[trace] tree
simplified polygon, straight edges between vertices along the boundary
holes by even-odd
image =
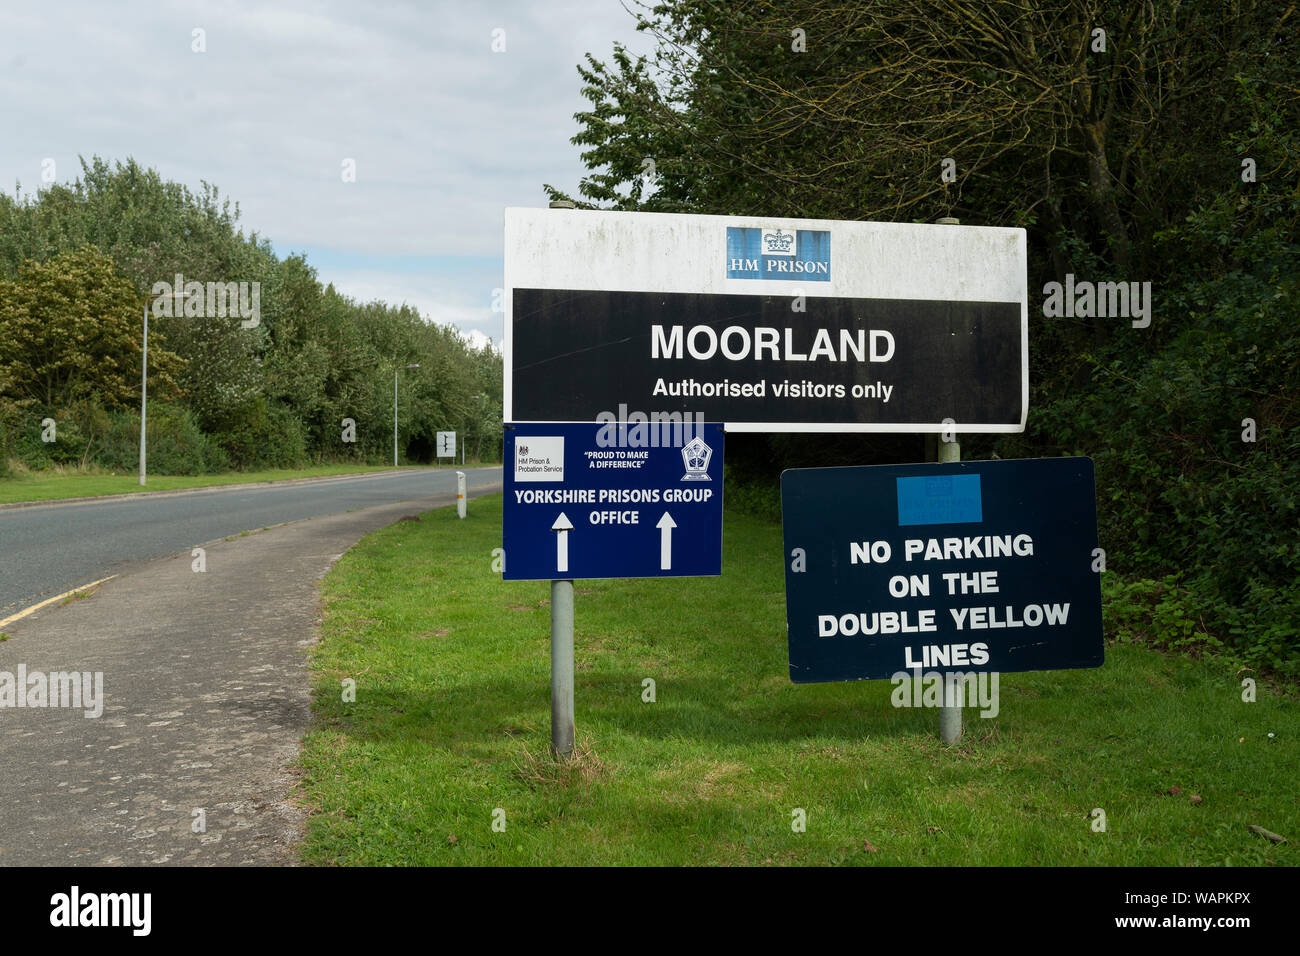
[[[95,396],[107,409],[126,407],[138,400],[143,304],[130,283],[116,271],[110,259],[91,247],[76,252],[60,254],[43,263],[25,262],[17,281],[0,281],[0,396],[47,413]],[[163,397],[177,394],[175,375],[183,362],[163,348],[150,348],[151,389]]]
[[[593,203],[661,211],[923,221],[950,214],[975,223],[1028,226],[1049,247],[1057,273],[1078,268],[1089,255],[1121,271],[1157,268],[1135,251],[1133,239],[1180,220],[1197,189],[1230,175],[1236,160],[1217,153],[1222,130],[1237,123],[1229,93],[1236,75],[1297,52],[1287,22],[1295,9],[1290,0],[1246,0],[1226,6],[1214,0],[1159,0],[1135,5],[1124,0],[955,0],[938,4],[924,0],[674,0],[649,9],[640,24],[661,40],[654,60],[636,60],[616,46],[611,67],[590,56],[579,70],[592,109],[576,115],[583,129],[574,137],[591,172],[579,189]],[[659,178],[652,193],[643,175],[650,159]],[[943,160],[952,160],[953,181],[945,181]]]
[[[190,469],[228,460],[240,466],[294,464],[306,458],[370,457],[382,461],[391,456],[392,366],[419,361],[421,370],[408,376],[399,413],[401,433],[432,448],[434,431],[467,421],[480,375],[500,381],[500,355],[476,359],[457,333],[426,323],[414,308],[356,302],[322,282],[300,254],[277,259],[269,243],[238,229],[239,209],[206,182],[195,192],[129,160],[113,163],[96,157],[84,162],[77,182],[44,188],[36,195],[0,196],[0,286],[6,322],[0,343],[0,455],[16,453],[41,464],[50,460],[41,447],[14,437],[28,434],[32,404],[58,412],[60,443],[84,422],[76,459],[119,463],[130,444],[130,412],[122,406],[136,402],[141,309],[156,282],[164,281],[260,283],[260,323],[251,329],[230,318],[182,314],[150,323],[151,397],[184,400],[169,421],[186,433],[174,459]],[[82,343],[61,325],[105,312],[98,302],[51,323],[44,320],[80,297],[105,297],[113,301],[112,318]],[[342,418],[356,419],[360,442],[347,446],[340,441]],[[105,428],[96,390],[108,406],[108,449],[89,440]],[[56,295],[30,283],[49,284],[59,275],[66,286]],[[109,293],[102,286],[110,272],[116,277]],[[82,264],[76,276],[65,275],[74,261]],[[117,312],[128,316],[119,330]],[[151,415],[151,432],[162,419]]]
[[[976,458],[1087,454],[1096,460],[1099,521],[1112,572],[1142,575],[1150,638],[1186,648],[1194,624],[1205,644],[1231,646],[1241,662],[1300,675],[1300,546],[1294,532],[1300,481],[1296,437],[1300,422],[1300,288],[1300,144],[1299,34],[1294,0],[1156,0],[1135,4],[1113,0],[864,0],[668,0],[646,11],[642,25],[660,38],[656,56],[635,61],[618,47],[609,66],[589,55],[579,71],[590,109],[576,115],[589,174],[579,186],[588,203],[623,209],[846,219],[927,220],[951,214],[970,224],[1024,226],[1029,237],[1030,413],[1024,435],[963,437],[963,452]],[[1093,280],[1152,281],[1156,307],[1150,328],[1133,330],[1125,318],[1049,319],[1039,307],[1038,289],[1068,272]],[[771,479],[780,467],[851,462],[852,447],[798,436],[755,436],[759,443],[728,446],[728,473],[746,468]],[[654,190],[640,176],[648,158],[659,174]]]

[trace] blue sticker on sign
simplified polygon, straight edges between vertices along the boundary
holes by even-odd
[[[726,244],[726,277],[736,279],[798,280],[830,282],[830,231],[727,227]]]
[[[898,520],[899,526],[982,522],[981,479],[977,473],[917,477],[900,477],[896,479]]]

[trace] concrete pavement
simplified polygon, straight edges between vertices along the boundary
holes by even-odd
[[[335,560],[363,535],[402,517],[456,501],[454,492],[305,520],[206,545],[206,572],[194,572],[189,551],[150,562],[98,587],[89,596],[51,605],[5,628],[12,638],[0,643],[0,702],[5,674],[61,671],[103,675],[102,716],[87,719],[82,708],[0,707],[0,865],[291,864],[306,812],[290,798],[298,744],[311,716],[307,654],[319,624],[318,585]],[[206,832],[195,830],[202,810]],[[500,488],[480,485],[478,495]]]

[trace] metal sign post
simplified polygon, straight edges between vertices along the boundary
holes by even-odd
[[[962,733],[962,704],[957,682],[944,679],[942,704],[940,710],[940,740],[946,745],[954,745],[960,740]],[[955,438],[951,441],[946,441],[940,436],[938,444],[938,458],[940,463],[948,464],[961,462],[960,444]]]
[[[557,757],[563,758],[572,753],[575,736],[574,689],[574,589],[572,580],[552,580],[550,584],[551,602],[551,732],[552,750]]]
[[[946,745],[955,745],[962,735],[962,714],[960,698],[956,691],[956,683],[946,679],[943,684],[942,701],[940,712],[940,739]],[[937,445],[937,460],[941,463],[952,463],[961,461],[960,446],[955,434],[950,442],[940,434]],[[944,217],[937,220],[940,225],[960,225],[959,219],[952,217]]]

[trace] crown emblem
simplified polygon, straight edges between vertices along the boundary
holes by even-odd
[[[685,445],[682,449],[682,455],[686,470],[686,473],[681,480],[686,481],[710,481],[707,471],[712,454],[711,448],[701,439],[697,436]]]
[[[765,251],[770,254],[792,254],[795,241],[795,236],[779,229],[773,232],[764,232],[762,238]]]

